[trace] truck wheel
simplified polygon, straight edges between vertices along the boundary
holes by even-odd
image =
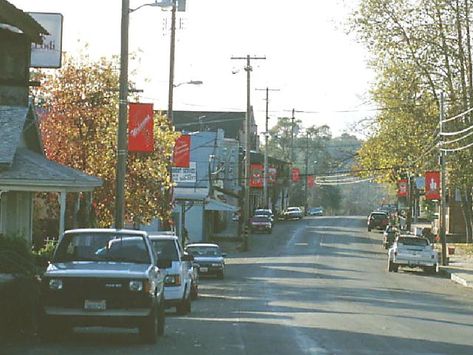
[[[387,270],[388,272],[392,272],[392,263],[389,259],[388,262],[388,266]]]
[[[193,282],[191,286],[191,298],[192,300],[196,300],[198,297],[198,286]]]
[[[392,268],[393,272],[398,272],[399,266],[399,265],[393,262]]]
[[[181,303],[176,306],[176,310],[177,314],[182,315],[184,315],[191,312],[191,303],[190,294],[186,299],[182,300]]]
[[[157,340],[158,332],[158,325],[159,323],[157,306],[152,311],[149,316],[144,319],[143,324],[139,328],[139,332],[145,342],[149,344],[155,344]]]
[[[162,336],[164,335],[165,325],[165,314],[164,297],[161,301],[159,306],[158,317],[157,332],[158,336]]]

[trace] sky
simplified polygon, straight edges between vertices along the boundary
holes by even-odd
[[[275,89],[269,92],[269,129],[276,123],[278,117],[290,117],[293,108],[296,118],[302,120],[302,127],[329,125],[334,136],[344,133],[362,135],[352,126],[359,120],[372,116],[373,108],[368,99],[370,83],[374,77],[367,64],[369,56],[363,46],[356,42],[355,36],[346,32],[346,19],[360,0],[187,0],[186,12],[177,12],[175,62],[175,84],[202,80],[202,85],[180,85],[174,89],[174,110],[201,111],[246,111],[247,86],[244,60],[231,60],[233,56],[242,57],[249,55],[267,58],[251,61],[251,99],[259,132],[265,131],[265,88]],[[71,55],[86,53],[92,58],[109,57],[120,53],[121,0],[8,0],[23,11],[62,13],[64,17],[63,50]],[[170,35],[170,12],[157,7],[146,6],[130,14],[129,39],[129,50],[135,59],[130,61],[130,79],[136,82],[136,88],[143,90],[139,101],[153,103],[156,109],[167,110],[168,94]],[[155,0],[129,0],[132,9]]]

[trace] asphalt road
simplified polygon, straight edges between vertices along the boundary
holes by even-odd
[[[473,290],[460,286],[441,276],[426,275],[420,270],[402,270],[398,273],[387,273],[386,251],[381,247],[381,232],[366,232],[365,217],[311,217],[303,220],[280,223],[275,226],[272,235],[264,234],[252,235],[250,239],[250,252],[228,254],[225,280],[201,279],[199,299],[192,304],[192,313],[187,316],[176,316],[171,310],[167,314],[165,335],[153,346],[142,344],[136,331],[127,329],[79,328],[72,334],[52,344],[44,344],[35,339],[27,341],[13,341],[0,347],[0,354],[172,354],[372,354],[473,354]]]

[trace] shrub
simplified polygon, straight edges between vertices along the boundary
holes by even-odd
[[[37,269],[33,254],[26,240],[22,237],[6,236],[0,236],[0,273],[14,274],[14,280],[4,283],[0,283],[0,337],[5,335],[22,334],[32,331],[39,300],[39,284],[35,276]]]

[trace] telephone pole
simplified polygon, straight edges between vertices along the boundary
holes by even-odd
[[[269,91],[279,91],[279,89],[271,89],[267,87],[264,89],[255,89],[258,90],[266,90],[266,108],[265,131],[265,144],[264,161],[263,184],[263,199],[265,208],[269,208],[268,184],[268,142],[269,128],[268,124],[269,118]]]
[[[248,249],[249,217],[250,217],[250,170],[251,142],[250,138],[251,128],[251,108],[250,93],[251,73],[252,69],[251,64],[251,60],[262,60],[267,58],[248,55],[244,57],[231,57],[232,60],[246,60],[246,65],[244,69],[247,74],[247,107],[245,121],[245,140],[246,138],[245,147],[246,145],[245,154],[244,185],[245,185],[244,192],[244,205],[242,219],[243,217],[244,235],[244,243],[243,248],[246,252]]]
[[[439,143],[440,149],[440,154],[439,158],[440,162],[441,180],[441,197],[439,215],[439,231],[441,242],[442,247],[441,258],[442,265],[447,265],[446,240],[445,216],[446,202],[446,183],[445,160],[445,152],[443,149],[443,136],[444,106],[444,94],[443,91],[440,95],[440,112],[439,133],[441,140]]]

